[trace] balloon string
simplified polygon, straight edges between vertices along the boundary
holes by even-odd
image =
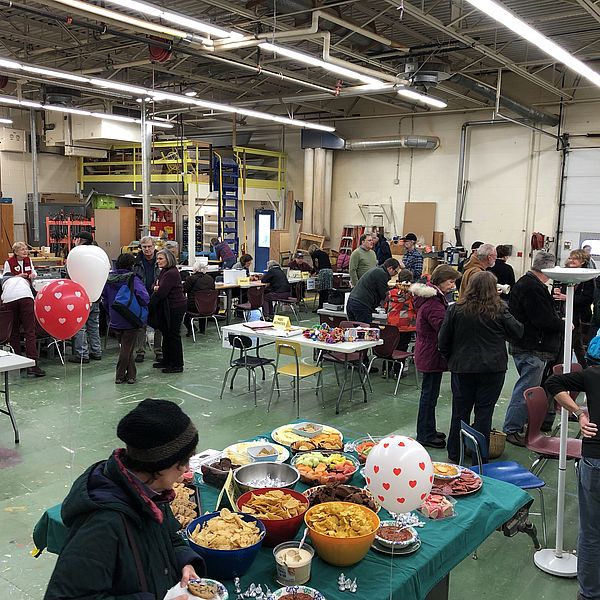
[[[53,341],[48,344],[47,348],[49,348],[54,345],[59,356],[60,360],[63,365],[65,365],[65,361],[64,360],[63,355],[61,352],[58,339],[54,339]],[[63,353],[64,351],[64,341],[63,343]]]

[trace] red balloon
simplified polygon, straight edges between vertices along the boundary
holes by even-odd
[[[45,331],[58,340],[64,340],[69,339],[85,325],[90,312],[90,300],[85,290],[80,284],[68,279],[61,279],[45,285],[35,298],[34,303],[34,310],[36,318]]]

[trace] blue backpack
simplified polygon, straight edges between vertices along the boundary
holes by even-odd
[[[135,294],[134,283],[134,279],[136,275],[132,273],[128,280],[127,284],[123,284],[119,289],[115,297],[112,307],[116,312],[136,328],[140,328],[146,325],[148,317],[148,310],[147,306],[141,305]]]
[[[587,350],[585,357],[587,361],[590,365],[600,365],[600,334],[598,334],[589,342]]]

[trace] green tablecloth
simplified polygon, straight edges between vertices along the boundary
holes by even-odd
[[[361,562],[351,567],[333,567],[316,557],[312,564],[311,579],[307,585],[317,588],[329,600],[341,597],[336,582],[341,571],[347,576],[357,579],[358,589],[357,597],[372,600],[385,600],[390,598],[390,590],[396,600],[423,600],[432,588],[445,578],[455,566],[468,556],[491,534],[532,499],[528,494],[516,486],[486,477],[480,491],[474,494],[458,498],[455,507],[456,516],[448,519],[435,521],[424,519],[426,526],[418,530],[423,544],[416,553],[406,556],[391,557],[371,550]],[[47,509],[33,536],[37,546],[55,552],[62,547],[66,533],[60,517],[60,505]],[[241,580],[243,590],[252,582],[266,584],[273,590],[280,586],[274,582],[275,567],[272,549],[263,547],[250,571]],[[204,512],[214,510],[219,490],[200,481],[198,485]],[[358,472],[350,483],[362,487],[365,483],[363,478]],[[390,517],[388,513],[382,509],[379,514],[382,521]],[[232,582],[225,582],[230,592],[230,597],[234,598]],[[307,486],[299,484],[296,489],[303,491]]]

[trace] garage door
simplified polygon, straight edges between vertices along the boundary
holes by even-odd
[[[563,265],[571,249],[581,248],[585,244],[592,245],[592,254],[596,260],[600,259],[600,149],[588,149],[571,150],[567,156],[565,185],[563,191],[563,205],[562,209],[559,244],[561,259]]]

